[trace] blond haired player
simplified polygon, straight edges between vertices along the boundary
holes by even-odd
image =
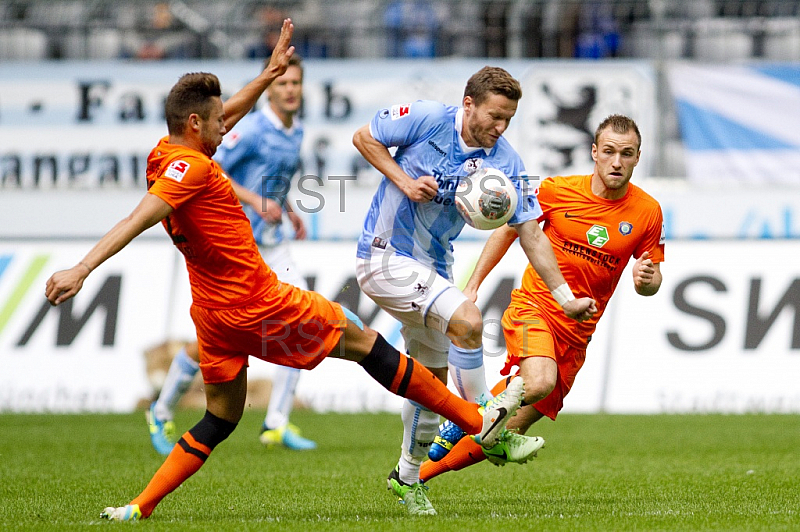
[[[664,236],[662,212],[658,202],[638,187],[629,183],[640,156],[641,135],[634,121],[622,115],[612,115],[605,119],[596,130],[592,153],[595,164],[593,175],[558,177],[543,180],[537,197],[543,210],[544,232],[551,242],[563,275],[576,296],[594,298],[598,311],[590,318],[581,322],[567,319],[536,271],[529,266],[525,270],[521,286],[512,292],[511,303],[501,320],[509,354],[502,374],[507,375],[515,365],[526,383],[523,406],[508,427],[524,434],[533,423],[545,416],[555,419],[585,359],[587,346],[629,260],[634,257],[633,284],[637,293],[644,296],[654,295],[662,283],[660,264],[664,259]],[[464,292],[474,300],[481,283],[506,252],[516,237],[515,231],[503,226],[491,235]],[[459,470],[484,459],[484,454],[467,438],[463,438],[442,461],[424,463],[419,477],[424,481],[451,470]],[[492,391],[497,393],[506,387],[508,379],[502,379]],[[504,460],[490,457],[494,463],[503,464]]]

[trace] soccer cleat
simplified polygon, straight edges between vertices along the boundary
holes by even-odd
[[[506,430],[501,435],[497,444],[489,449],[483,449],[484,454],[489,461],[495,465],[499,466],[503,466],[507,463],[515,463],[524,464],[530,459],[537,456],[538,451],[545,446],[545,440],[540,437],[531,437],[522,435]]]
[[[428,453],[429,460],[438,461],[444,458],[449,452],[466,434],[463,430],[454,423],[447,420],[439,426],[439,433],[436,435]]]
[[[393,493],[398,498],[398,502],[405,505],[410,515],[415,516],[436,515],[436,511],[431,504],[426,493],[429,488],[421,481],[410,485],[403,482],[399,476],[399,464],[392,470],[387,479],[387,489]]]
[[[316,449],[317,445],[314,441],[301,436],[299,428],[290,423],[282,427],[275,429],[267,429],[265,425],[262,425],[262,431],[259,438],[262,444],[270,448],[276,445],[282,445],[291,450],[311,450]]]
[[[162,455],[169,455],[173,448],[176,442],[176,431],[174,422],[170,420],[159,420],[155,414],[155,402],[153,402],[146,414],[152,445],[157,452]]]
[[[138,503],[133,505],[128,505],[121,507],[107,507],[101,512],[100,517],[104,519],[119,521],[135,521],[142,518],[142,511],[141,513]]]
[[[524,395],[524,380],[518,376],[512,379],[505,390],[488,401],[483,408],[483,426],[479,435],[474,436],[474,440],[485,449],[494,447],[503,432],[508,421],[516,412],[519,407]]]

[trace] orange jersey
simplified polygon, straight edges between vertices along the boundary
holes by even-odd
[[[541,183],[538,199],[543,211],[543,230],[551,243],[562,273],[576,297],[590,297],[596,300],[598,311],[592,319],[579,323],[566,317],[543,281],[530,265],[525,270],[520,288],[512,291],[512,305],[532,305],[539,308],[548,321],[552,331],[573,346],[585,347],[607,305],[630,258],[638,258],[647,250],[653,263],[664,262],[664,233],[662,212],[658,202],[638,187],[629,183],[626,195],[619,200],[608,200],[596,197],[590,189],[591,175],[576,176],[548,178]]]
[[[165,136],[149,154],[147,169],[148,191],[169,204],[174,210],[162,223],[175,245],[184,255],[189,273],[193,303],[201,307],[216,309],[237,307],[251,303],[277,285],[277,277],[264,263],[253,237],[250,223],[233,191],[230,181],[215,161],[202,153],[184,146],[171,144]]]

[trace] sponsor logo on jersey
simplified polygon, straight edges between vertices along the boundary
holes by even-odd
[[[428,143],[439,155],[444,156],[446,155],[446,152],[439,147],[433,140],[429,140]]]
[[[609,234],[607,228],[599,225],[594,225],[586,232],[588,243],[593,246],[599,248],[603,247],[605,243],[609,242]]]
[[[624,221],[619,223],[619,231],[623,236],[627,236],[630,235],[633,229],[633,225],[629,222]]]
[[[234,148],[238,143],[241,139],[241,135],[236,131],[231,131],[223,137],[223,141],[222,143],[223,147],[230,149]]]
[[[379,237],[374,237],[372,244],[372,247],[375,247],[381,249],[386,249],[387,244],[386,240]]]
[[[168,167],[165,173],[165,176],[174,179],[179,182],[183,179],[186,173],[190,169],[190,164],[182,160],[178,160],[172,162]]]
[[[409,114],[411,104],[405,104],[401,105],[394,105],[391,109],[391,119],[396,120],[401,118]]]
[[[390,113],[389,109],[382,109],[379,114],[379,118],[383,119],[387,118],[390,114]]]

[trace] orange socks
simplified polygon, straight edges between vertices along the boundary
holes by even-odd
[[[469,437],[462,438],[444,458],[437,462],[428,460],[423,463],[420,472],[420,478],[425,482],[437,476],[450,471],[457,471],[485,460],[485,456],[480,445],[476,443]],[[506,389],[512,377],[508,377],[500,380],[491,391],[493,395],[497,395]]]
[[[483,422],[482,415],[478,413],[477,405],[464,400],[454,394],[425,367],[395,349],[379,334],[369,354],[359,363],[374,379],[391,392],[415,402],[452,421],[470,434],[476,434],[480,432]]]
[[[480,445],[476,443],[468,436],[462,438],[444,458],[437,462],[429,460],[423,462],[420,472],[420,479],[426,482],[439,475],[451,471],[457,471],[478,463],[484,460],[485,456]]]
[[[203,464],[211,451],[208,447],[197,442],[187,431],[175,446],[165,461],[155,474],[143,492],[129,504],[138,504],[142,513],[143,518],[149,517],[156,506],[161,500],[197,471]]]

